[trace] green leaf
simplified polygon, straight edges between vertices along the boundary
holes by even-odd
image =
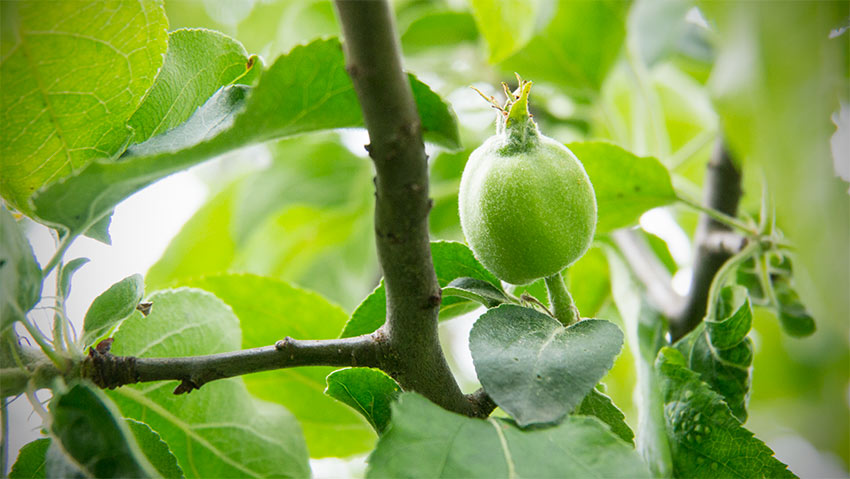
[[[112,212],[110,212],[98,221],[88,228],[83,234],[91,238],[111,246],[111,237],[109,231],[111,220]]]
[[[231,271],[245,272],[278,278],[316,291],[349,309],[353,309],[372,287],[360,278],[376,276],[376,264],[374,246],[372,169],[368,159],[356,157],[340,142],[337,133],[329,133],[281,141],[272,146],[273,162],[269,167],[239,178],[210,199],[187,223],[146,275],[146,284],[149,291],[181,284],[180,280]],[[334,268],[325,268],[325,264],[335,264]]]
[[[634,359],[636,375],[635,400],[638,416],[638,430],[636,440],[636,449],[655,477],[668,478],[673,476],[671,451],[664,422],[664,404],[659,378],[653,366],[659,350],[668,344],[667,336],[668,328],[666,322],[656,311],[647,306],[629,268],[620,254],[606,243],[603,247],[610,269],[612,296],[624,324],[628,338],[628,343]]]
[[[379,328],[384,324],[386,316],[386,292],[382,278],[377,286],[361,303],[354,311],[344,326],[339,336],[340,338],[353,337],[373,332]]]
[[[281,406],[258,400],[249,393],[241,377],[213,381],[188,395],[173,395],[174,381],[129,385],[108,392],[126,417],[142,421],[158,432],[170,448],[187,477],[250,477],[283,476],[304,477],[309,475],[306,450],[298,422]],[[112,352],[117,355],[132,355],[144,357],[167,357],[201,355],[234,351],[243,347],[239,322],[229,307],[208,292],[183,288],[155,293],[148,298],[156,305],[148,316],[134,315],[123,323],[114,336]]]
[[[162,256],[147,272],[145,279],[148,290],[153,291],[177,285],[179,279],[197,277],[227,271],[232,263],[236,252],[236,242],[231,231],[231,222],[234,215],[234,200],[236,196],[236,188],[228,186],[203,205],[183,226],[179,234],[172,239]]]
[[[155,473],[155,469],[144,455],[127,425],[110,399],[105,396],[103,392],[85,384],[79,383],[72,386],[66,391],[56,391],[50,405],[52,421],[50,427],[51,433],[58,441],[62,449],[85,474],[92,477],[152,477]]]
[[[476,372],[483,387],[497,405],[514,417],[519,425],[554,423],[576,407],[610,369],[623,344],[623,334],[617,326],[607,321],[590,319],[565,327],[556,319],[532,309],[510,304],[504,304],[486,312],[477,320],[470,333],[469,343]]]
[[[41,438],[24,445],[20,450],[17,459],[12,468],[9,474],[9,479],[42,479],[46,478],[45,460],[46,453],[52,441],[48,438]]]
[[[486,307],[491,308],[507,302],[511,302],[511,299],[507,297],[504,291],[487,281],[466,277],[462,277],[452,281],[442,289],[442,293],[443,297],[454,296],[477,302]]]
[[[632,449],[595,418],[570,416],[559,426],[543,429],[521,430],[509,421],[493,418],[484,420],[471,418],[446,411],[414,393],[405,393],[394,406],[391,426],[380,439],[377,447],[368,460],[367,478],[390,477],[426,478],[447,477],[482,478],[515,477],[567,477],[648,478],[650,474]]]
[[[401,41],[405,53],[416,53],[431,48],[442,47],[451,48],[465,42],[475,42],[478,38],[478,33],[473,17],[466,12],[446,11],[440,11],[420,16],[413,21],[402,34]]]
[[[445,241],[431,242],[431,252],[437,278],[441,287],[446,287],[449,283],[457,278],[465,277],[481,280],[489,283],[501,291],[501,284],[499,280],[476,260],[471,250],[462,243]],[[386,296],[382,280],[377,288],[356,308],[339,337],[352,337],[373,332],[379,328],[385,321],[386,305]],[[464,314],[469,309],[460,309],[469,303],[469,299],[446,295],[443,299],[441,305],[441,319],[448,319],[454,317],[454,313]]]
[[[676,200],[669,173],[665,167],[654,157],[639,157],[613,144],[602,142],[580,142],[567,145],[584,165],[596,193],[598,212],[597,234],[634,224],[643,213],[653,208],[671,203]]]
[[[347,319],[345,312],[315,293],[296,288],[282,281],[246,274],[225,274],[187,281],[187,285],[204,289],[213,293],[231,307],[239,319],[243,334],[241,348],[250,348],[270,345],[288,336],[300,339],[324,339],[334,337]],[[370,450],[374,445],[375,435],[367,422],[354,410],[323,394],[327,376],[335,369],[330,367],[298,367],[252,374],[244,378],[249,391],[261,399],[283,405],[296,416],[301,424],[311,457],[346,456]]]
[[[4,206],[0,206],[0,241],[3,246],[0,250],[0,282],[3,286],[0,290],[0,333],[14,322],[23,318],[26,313],[35,306],[41,296],[42,280],[41,269],[35,259],[32,248],[26,239],[20,227],[11,214]]]
[[[675,348],[679,350],[686,359],[690,369],[700,374],[700,378],[721,394],[733,413],[743,423],[747,418],[746,407],[749,393],[753,355],[752,341],[747,337],[752,325],[752,311],[746,288],[735,285],[722,288],[719,299],[718,297],[717,318],[708,318],[695,329],[675,344]]]
[[[422,125],[423,136],[425,140],[452,150],[461,148],[457,119],[454,111],[442,98],[427,85],[419,80],[414,74],[408,73],[408,77]]]
[[[356,208],[333,208],[295,204],[274,212],[253,230],[240,246],[233,263],[232,270],[250,272],[265,276],[278,278],[318,290],[349,306],[365,293],[360,283],[362,277],[375,277],[375,257],[371,251],[374,238],[374,225],[370,212],[363,203]],[[326,264],[333,264],[335,268],[327,268]]]
[[[463,243],[446,241],[431,242],[431,251],[438,282],[442,288],[457,278],[466,277],[486,281],[501,290],[501,283],[494,275],[481,265],[467,246]],[[441,308],[445,310],[456,304],[463,302],[462,298],[446,298],[443,302]]]
[[[612,402],[611,398],[594,388],[582,401],[573,413],[574,414],[589,416],[594,416],[610,427],[611,431],[626,442],[634,445],[634,433],[625,421],[625,416],[621,410]]]
[[[727,286],[722,289],[718,301],[717,314],[715,318],[706,318],[705,322],[708,338],[715,349],[724,350],[733,347],[742,342],[749,332],[752,326],[752,310],[749,300],[747,289],[739,286]]]
[[[95,341],[104,335],[133,313],[144,294],[144,283],[141,275],[135,274],[124,279],[114,284],[106,291],[97,297],[90,306],[85,316],[81,341],[85,347],[93,345]]]
[[[289,54],[279,57],[262,76],[255,88],[234,85],[221,89],[184,123],[170,131],[130,148],[117,163],[95,162],[71,178],[44,191],[35,200],[37,215],[49,224],[66,226],[73,233],[84,231],[126,197],[157,180],[222,153],[251,144],[315,131],[362,126],[362,116],[352,83],[345,71],[341,45],[337,39],[327,39],[296,47]],[[410,76],[426,139],[454,148],[459,145],[456,119],[448,106],[432,91]]]
[[[130,138],[126,123],[138,106],[153,83],[166,49],[167,22],[161,0],[137,0],[124,2],[91,1],[82,5],[74,2],[4,2],[3,15],[12,17],[3,27],[9,26],[12,44],[3,46],[4,54],[0,69],[0,81],[3,85],[0,103],[3,119],[3,134],[0,143],[0,193],[11,205],[28,214],[33,213],[28,198],[43,185],[71,174],[99,158],[109,158],[119,153]]]
[[[255,59],[249,61],[249,56],[241,44],[221,33],[204,29],[181,29],[169,33],[167,50],[164,62],[153,86],[138,110],[133,114],[128,123],[133,130],[133,143],[139,143],[169,130],[183,123],[220,88],[236,81],[243,84],[250,84],[262,68]]]
[[[756,265],[755,258],[750,259],[739,267],[737,273],[737,283],[745,286],[754,302],[767,306],[773,310],[778,318],[784,331],[792,337],[805,337],[814,333],[816,329],[815,321],[801,301],[794,287],[794,279],[791,260],[787,256],[783,257],[770,256],[768,277],[775,297],[775,302],[766,295],[761,282],[759,269]]]
[[[63,298],[67,298],[69,296],[71,289],[71,280],[74,273],[91,260],[89,258],[79,257],[81,258],[76,258],[66,263],[62,266],[60,274],[59,293]]]
[[[796,477],[779,461],[773,457],[773,452],[761,441],[755,438],[733,415],[721,396],[711,390],[708,385],[699,379],[699,375],[686,367],[684,357],[674,348],[662,348],[655,367],[660,377],[665,406],[664,416],[672,452],[675,477],[702,478],[731,477],[739,478]]]
[[[389,424],[391,416],[391,405],[398,397],[401,391],[399,385],[390,377],[382,371],[376,369],[362,368],[347,368],[332,372],[326,379],[327,383],[325,394],[338,400],[348,405],[364,416],[378,433],[382,434]]]
[[[774,286],[778,302],[778,314],[783,330],[791,336],[800,338],[812,335],[816,329],[815,321],[801,301],[798,294],[792,287],[788,278],[784,281],[780,281]]]
[[[150,428],[147,424],[131,419],[125,419],[130,430],[133,434],[142,452],[147,458],[162,477],[170,479],[173,478],[183,478],[184,474],[177,462],[176,458],[167,445],[158,433]]]
[[[67,462],[71,458],[66,457],[62,451],[51,445],[52,441],[50,438],[42,438],[29,443],[22,448],[10,474],[10,478],[45,478],[47,469],[54,471],[58,469],[75,471],[75,466],[71,464],[57,465],[57,461]],[[157,433],[145,424],[131,419],[125,419],[127,426],[138,444],[140,452],[149,460],[160,476],[167,479],[184,477],[183,472],[177,464],[176,459]],[[53,450],[48,454],[49,448]]]
[[[539,5],[538,0],[472,0],[471,5],[474,18],[478,28],[487,43],[490,64],[500,62],[524,46],[533,36]]]
[[[500,64],[501,69],[508,72],[518,72],[527,80],[552,82],[583,100],[595,95],[618,56],[625,37],[625,18],[630,2],[612,0],[596,1],[556,2],[556,10],[547,27],[532,38],[524,48]]]

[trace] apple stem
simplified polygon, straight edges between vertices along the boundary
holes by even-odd
[[[578,321],[580,317],[579,312],[568,290],[562,275],[565,271],[545,278],[545,283],[547,288],[550,306],[553,316],[561,322],[564,326],[568,326]]]

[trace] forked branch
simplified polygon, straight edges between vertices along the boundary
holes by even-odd
[[[407,75],[403,70],[393,15],[388,1],[336,0],[336,4],[345,38],[346,68],[354,84],[370,139],[368,149],[376,168],[375,232],[378,255],[383,272],[387,299],[386,323],[375,333],[354,338],[306,341],[287,338],[272,346],[205,356],[170,358],[119,357],[109,353],[109,343],[102,343],[74,370],[60,373],[67,378],[78,376],[86,377],[107,388],[143,381],[180,380],[176,394],[189,392],[211,381],[266,370],[312,365],[377,367],[394,377],[404,389],[418,392],[446,409],[471,416],[487,417],[495,406],[482,390],[467,396],[462,393],[446,361],[439,341],[437,325],[441,294],[431,257],[428,218],[430,207],[427,161],[419,116]]]

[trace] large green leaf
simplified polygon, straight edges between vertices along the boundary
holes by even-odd
[[[674,345],[684,356],[690,369],[700,374],[700,378],[722,396],[737,419],[744,423],[747,418],[746,406],[749,393],[753,355],[752,341],[747,337],[752,325],[752,311],[746,287],[736,285],[724,287],[718,300],[717,317],[708,318],[695,329]]]
[[[436,47],[455,48],[462,42],[474,42],[479,37],[473,17],[469,13],[454,11],[438,11],[433,13],[421,15],[412,21],[401,36],[401,43],[405,53],[416,53],[420,51]]]
[[[187,395],[173,395],[174,381],[124,386],[108,393],[116,402],[124,415],[150,425],[170,447],[187,477],[249,477],[282,476],[304,477],[309,475],[306,449],[298,422],[281,406],[254,399],[240,377],[211,382]],[[149,357],[189,356],[233,351],[242,348],[240,325],[230,308],[210,293],[186,288],[155,293],[148,298],[156,305],[148,316],[135,315],[124,322],[115,334],[112,351],[116,354]]]
[[[92,302],[85,316],[81,341],[84,346],[91,346],[95,341],[132,314],[144,295],[144,287],[142,275],[134,274],[114,284]]]
[[[499,280],[476,260],[471,250],[463,243],[444,241],[431,242],[431,252],[437,278],[441,287],[445,287],[457,278],[471,278],[488,282],[496,289],[501,291],[501,284]],[[382,281],[378,286],[356,309],[342,331],[340,337],[352,337],[373,332],[385,322],[386,310],[386,295]],[[441,319],[447,319],[470,310],[464,306],[469,306],[470,299],[458,296],[446,296],[442,298],[441,309]]]
[[[125,419],[127,426],[135,439],[141,452],[145,456],[161,477],[168,479],[178,479],[184,477],[182,470],[177,464],[177,460],[168,447],[161,439],[159,435],[145,424],[131,419]],[[56,464],[48,464],[48,452],[49,448],[55,449],[50,454],[50,462],[71,460],[60,451],[56,451],[50,438],[40,438],[26,445],[22,448],[9,476],[14,479],[45,479],[48,470],[56,470]],[[64,469],[70,467],[66,464],[60,467]]]
[[[314,131],[361,126],[363,121],[352,83],[345,71],[341,45],[337,39],[327,39],[296,47],[289,54],[279,57],[262,76],[255,88],[232,85],[220,90],[184,123],[170,131],[130,148],[118,162],[95,162],[75,176],[46,190],[35,199],[37,215],[48,223],[65,226],[74,233],[83,231],[106,214],[125,197],[163,177],[228,151],[251,144]],[[458,147],[457,125],[453,113],[437,94],[410,75],[426,138],[450,147]]]
[[[521,430],[509,421],[492,418],[486,420],[470,418],[446,411],[414,393],[407,393],[394,405],[392,425],[379,441],[378,446],[368,459],[367,477],[394,477],[423,478],[453,477],[476,478],[525,477],[596,477],[637,479],[650,477],[646,468],[632,449],[595,418],[571,416],[558,426],[544,429]]]
[[[737,478],[796,477],[779,461],[773,457],[773,452],[761,441],[755,438],[734,416],[722,398],[699,379],[699,375],[686,367],[685,360],[677,350],[664,347],[660,352],[655,368],[659,375],[664,399],[664,417],[671,448],[675,477],[702,478],[731,477]]]
[[[623,344],[623,334],[615,324],[602,320],[583,320],[565,328],[558,320],[532,309],[516,305],[504,304],[486,312],[477,320],[470,333],[469,343],[476,372],[483,387],[497,405],[514,417],[520,426],[556,422],[577,406],[610,369]]]
[[[533,37],[539,5],[539,0],[472,0],[471,5],[476,24],[487,44],[490,63],[500,62],[524,46]]]
[[[14,322],[20,319],[37,303],[41,296],[42,280],[41,269],[35,259],[32,248],[26,239],[20,227],[5,206],[0,206],[0,242],[4,245],[0,249],[0,282],[3,286],[0,290],[0,333]]]
[[[345,312],[315,293],[293,287],[281,281],[247,274],[214,275],[185,283],[212,292],[230,306],[240,321],[242,329],[242,348],[267,346],[288,336],[300,339],[325,339],[335,337],[347,318]],[[286,406],[299,419],[312,457],[346,456],[367,451],[374,446],[375,435],[370,426],[356,411],[323,394],[326,383],[325,379],[334,369],[329,367],[300,367],[253,374],[243,378],[250,392],[259,398]]]
[[[218,32],[202,29],[182,29],[169,33],[167,51],[163,65],[152,88],[139,108],[127,122],[133,130],[133,143],[139,143],[169,130],[184,122],[220,88],[236,81],[243,84],[249,84],[257,77],[261,67],[255,57],[249,60],[247,52],[238,42]]]
[[[374,277],[375,259],[373,252],[374,228],[370,213],[365,207],[339,209],[297,204],[282,208],[272,214],[246,237],[234,259],[232,270],[249,272],[282,279],[316,290],[344,304],[349,309],[364,292],[363,277]],[[327,264],[333,264],[335,268],[326,268]]]
[[[583,164],[593,185],[597,200],[598,214],[597,233],[605,233],[621,227],[629,226],[637,221],[642,214],[650,209],[668,204],[676,200],[669,173],[665,167],[654,157],[639,157],[613,144],[602,142],[569,143],[568,148],[573,151]]]
[[[151,291],[179,285],[179,279],[197,277],[229,270],[234,258],[237,245],[232,232],[231,223],[234,216],[234,200],[237,190],[232,184],[214,196],[195,213],[183,226],[181,230],[171,241],[159,260],[152,265],[145,276],[146,287]]]
[[[555,2],[556,10],[547,27],[532,38],[525,47],[500,65],[503,70],[518,72],[528,79],[551,82],[564,88],[580,98],[592,97],[600,88],[609,70],[618,56],[625,37],[625,18],[630,2],[614,0],[596,1],[567,1]]]
[[[115,406],[100,390],[86,384],[80,383],[71,386],[67,391],[55,391],[50,404],[51,421],[50,430],[61,446],[61,450],[73,460],[73,464],[90,477],[111,477],[120,478],[153,476],[155,469],[142,452],[132,433]],[[50,465],[48,460],[47,468],[49,476]]]
[[[401,390],[398,384],[384,372],[376,369],[364,368],[348,368],[335,371],[326,377],[327,385],[324,393],[338,400],[353,408],[366,418],[379,435],[384,432],[390,423],[392,402],[399,396]]]
[[[273,146],[274,161],[269,167],[242,177],[211,198],[186,224],[146,275],[146,285],[150,291],[179,284],[182,279],[234,271],[246,272],[275,277],[316,291],[349,309],[353,309],[368,291],[369,286],[361,278],[374,276],[377,269],[374,250],[372,170],[368,159],[357,157],[341,144],[337,134],[330,133],[282,141]],[[335,264],[334,268],[325,268],[324,264]]]
[[[79,2],[3,2],[4,27],[12,30],[4,39],[10,38],[11,45],[3,45],[4,54],[0,66],[0,82],[3,86],[0,101],[3,123],[0,151],[0,193],[10,204],[27,213],[32,211],[28,200],[35,191],[47,183],[69,175],[98,158],[109,158],[119,153],[132,134],[125,124],[138,106],[153,83],[166,51],[167,22],[161,0],[136,0],[119,2],[101,1]]]
[[[634,444],[634,433],[625,421],[625,415],[613,402],[611,398],[594,388],[581,402],[574,412],[574,414],[589,416],[593,416],[609,426],[612,432],[628,443]]]

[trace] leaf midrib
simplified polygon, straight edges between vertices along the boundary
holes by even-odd
[[[230,458],[194,431],[192,427],[181,419],[168,411],[163,407],[149,398],[139,393],[134,389],[125,387],[116,389],[115,392],[146,407],[164,419],[170,422],[179,429],[186,434],[187,438],[191,438],[207,449],[224,462],[229,465],[251,477],[259,479],[263,477],[260,473],[251,470]],[[187,447],[187,456],[190,462],[194,463],[194,455],[191,447]]]

